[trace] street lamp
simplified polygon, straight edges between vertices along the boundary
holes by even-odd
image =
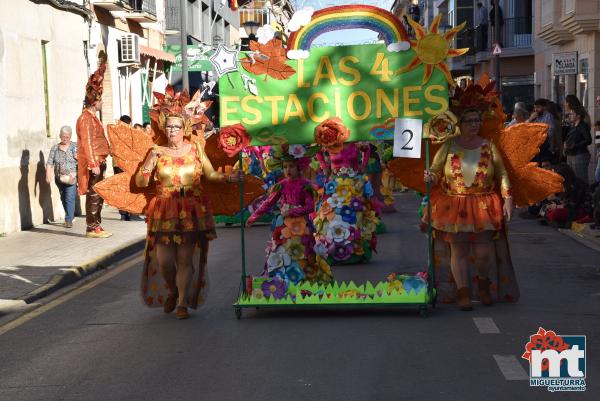
[[[249,47],[249,42],[252,40],[256,40],[257,38],[257,32],[260,26],[258,22],[250,20],[243,23],[242,26],[248,35],[248,37],[243,39],[242,40],[242,50],[250,50]]]

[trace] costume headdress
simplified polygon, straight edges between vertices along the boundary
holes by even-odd
[[[101,100],[102,95],[103,91],[103,86],[104,76],[106,68],[106,59],[105,55],[101,55],[100,60],[100,64],[97,70],[90,76],[86,85],[85,99],[84,100],[85,106],[89,106],[93,105],[96,101]]]
[[[273,148],[273,158],[270,163],[270,168],[277,168],[281,167],[283,162],[296,162],[299,171],[306,169],[309,165],[313,156],[318,152],[318,147],[298,144],[283,144]]]
[[[187,91],[175,92],[172,86],[168,85],[164,94],[156,92],[153,93],[158,102],[153,105],[150,114],[153,130],[155,134],[154,141],[160,145],[165,144],[167,140],[165,133],[166,120],[170,117],[174,117],[181,118],[184,123],[184,136],[189,139],[196,135],[202,141],[205,127],[212,127],[211,121],[206,117],[205,112],[212,106],[212,101],[201,101],[201,95],[198,90],[191,100]]]

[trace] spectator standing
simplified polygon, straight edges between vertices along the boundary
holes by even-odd
[[[489,18],[492,29],[494,33],[494,41],[502,46],[502,42],[501,40],[502,36],[502,32],[504,23],[503,14],[501,7],[497,4],[498,0],[492,0],[491,9],[489,13]],[[496,9],[498,9],[498,15],[500,30],[499,38],[495,38],[495,25],[496,21],[495,17]]]
[[[478,12],[479,34],[480,44],[481,44],[478,50],[485,51],[488,47],[488,30],[489,26],[488,13],[487,7],[481,2],[477,3]]]
[[[151,123],[149,122],[144,122],[143,127],[145,133],[151,137],[153,136],[153,132],[152,130]]]
[[[70,126],[63,126],[60,130],[59,136],[60,142],[52,146],[46,165],[46,182],[49,184],[54,181],[59,190],[61,200],[65,213],[65,218],[64,227],[71,228],[74,217],[77,191],[77,144],[71,141],[72,134],[72,130]]]
[[[540,162],[552,160],[554,155],[553,151],[555,139],[555,134],[557,130],[556,122],[554,118],[550,113],[546,112],[546,108],[549,101],[541,98],[534,101],[534,111],[526,122],[544,123],[548,125],[548,130],[546,140],[542,145],[539,153],[534,160],[535,161]]]
[[[516,102],[514,106],[513,112],[512,116],[513,116],[512,120],[506,125],[509,126],[519,123],[523,123],[526,122],[529,117],[529,113],[526,106],[524,102]]]
[[[584,121],[587,113],[583,107],[577,107],[568,113],[572,126],[567,135],[565,142],[565,147],[564,151],[567,158],[567,163],[572,169],[578,179],[588,184],[588,167],[591,157],[587,147],[591,144],[590,126]]]
[[[86,236],[92,238],[106,238],[112,235],[101,227],[101,215],[103,200],[94,190],[93,186],[103,180],[106,169],[106,160],[109,154],[109,144],[101,122],[95,114],[102,109],[102,98],[104,73],[106,68],[106,60],[103,61],[97,71],[90,77],[86,86],[86,91],[84,103],[85,107],[77,121],[76,127],[79,145],[78,162],[78,193],[86,196]]]

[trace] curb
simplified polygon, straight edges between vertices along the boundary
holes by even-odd
[[[112,264],[144,249],[146,237],[144,237],[130,241],[120,248],[116,250],[109,252],[79,266],[74,266],[67,271],[51,276],[47,283],[33,291],[17,299],[29,304],[32,303],[66,286],[74,283],[98,271],[105,269]]]
[[[600,253],[600,245],[598,244],[594,241],[589,239],[582,235],[573,232],[572,230],[568,229],[559,228],[558,231],[567,236],[587,247],[595,251]]]

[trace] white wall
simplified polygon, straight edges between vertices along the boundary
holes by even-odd
[[[9,12],[0,12],[0,119],[2,126],[0,133],[0,227],[0,233],[18,231],[22,224],[41,224],[43,214],[48,214],[48,203],[56,204],[57,188],[39,187],[39,166],[45,162],[50,146],[57,141],[59,128],[64,125],[74,126],[81,111],[87,74],[83,42],[88,36],[87,25],[81,15],[59,10],[44,4],[39,5],[27,0],[12,0]],[[47,61],[51,138],[47,137],[46,129],[41,40],[47,41]]]

